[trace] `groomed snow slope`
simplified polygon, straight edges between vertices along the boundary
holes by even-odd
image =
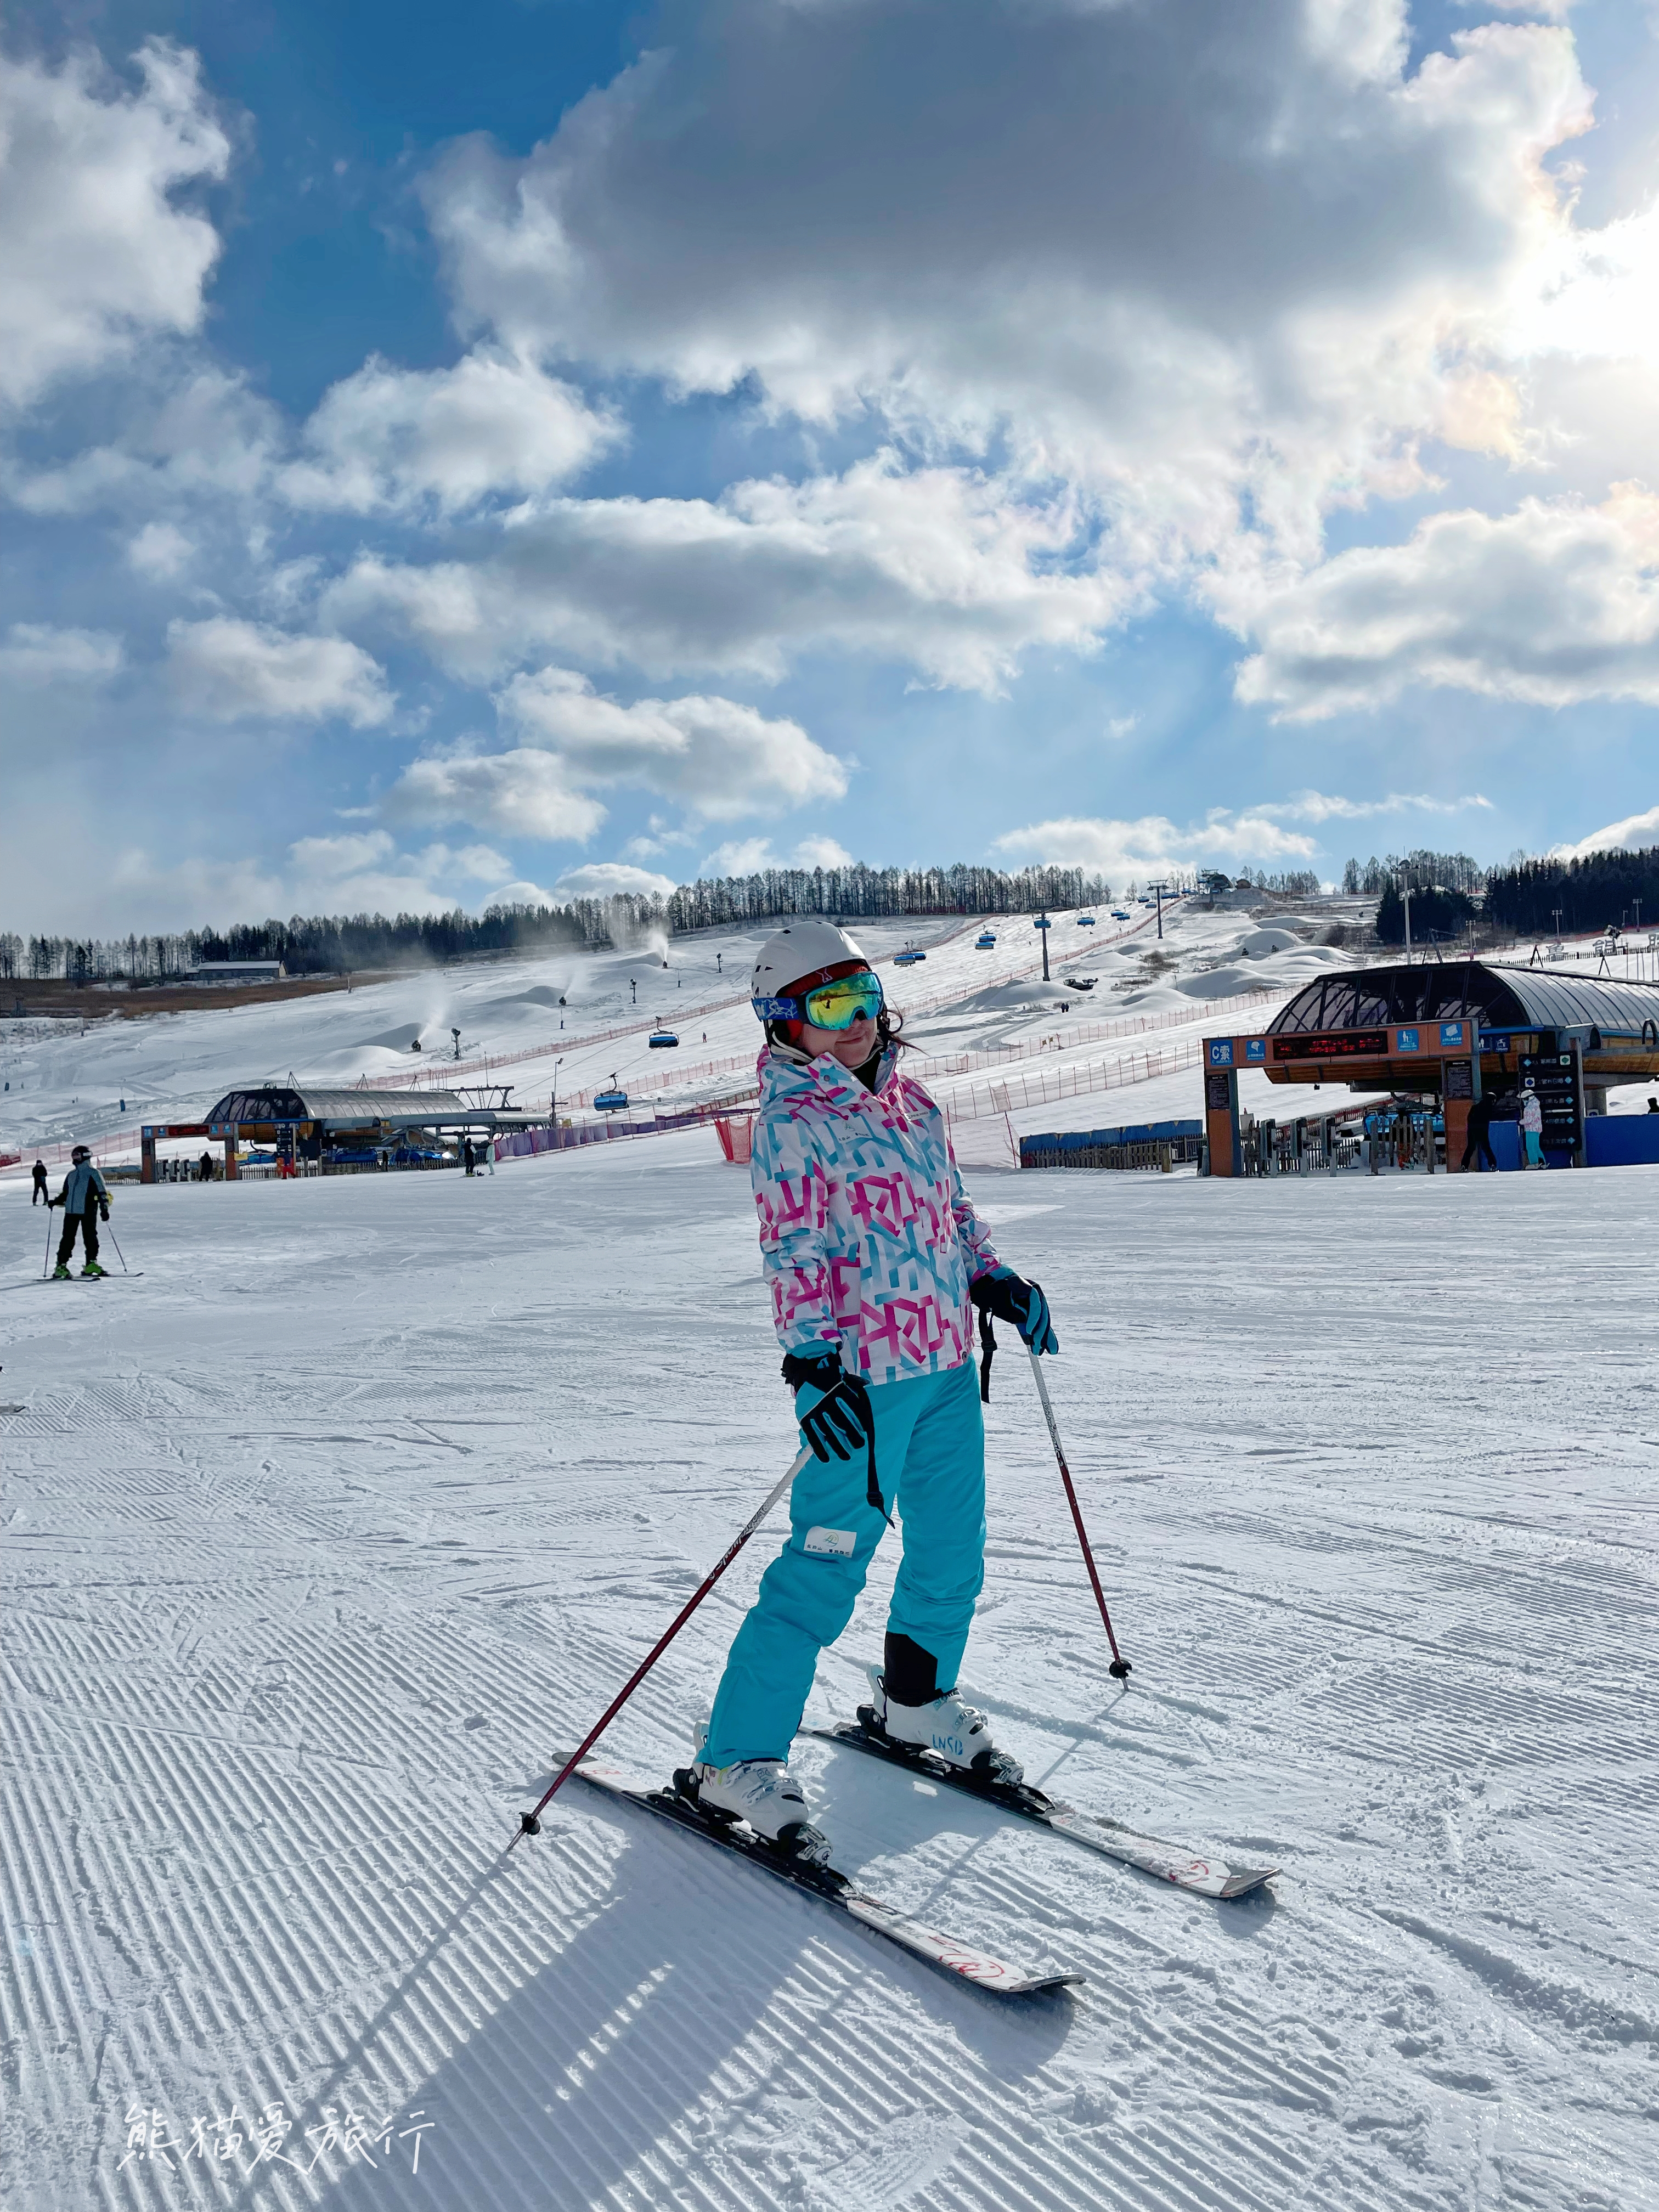
[[[665,970],[660,949],[520,958],[422,971],[374,986],[214,1012],[192,1010],[131,1021],[110,1015],[90,1024],[0,1021],[0,1152],[81,1138],[135,1158],[141,1122],[197,1119],[230,1088],[263,1080],[388,1081],[511,1081],[516,1103],[544,1112],[553,1094],[562,1115],[615,1078],[647,1109],[726,1096],[750,1081],[761,1038],[745,994],[756,951],[772,924],[672,939]],[[1069,1017],[1051,1004],[1022,1011],[1028,994],[1016,988],[1013,1005],[967,1006],[999,984],[1040,980],[1041,943],[1028,915],[994,921],[995,948],[978,949],[982,918],[852,923],[923,1049],[951,1053],[1024,1042],[1076,1024],[1147,1021],[1224,1030],[1245,1018],[1214,1011],[1213,1000],[1243,991],[1290,992],[1343,955],[1312,945],[1253,959],[1238,954],[1239,941],[1253,933],[1249,919],[1191,905],[1168,914],[1161,947],[1150,914],[1085,931],[1073,913],[1056,915],[1051,949],[1054,974],[1097,976],[1092,993],[1073,993]],[[1098,1063],[1122,1048],[1094,1042],[1069,1057]],[[660,1024],[680,1037],[677,1049],[652,1050],[647,1036]],[[925,962],[901,970],[892,957],[910,943],[927,950]],[[452,1027],[461,1029],[461,1066],[450,1059]],[[183,1139],[169,1149],[192,1154],[199,1143]],[[106,995],[88,993],[89,1008],[108,1005]]]
[[[1005,1254],[1050,1289],[1063,1346],[1052,1388],[1134,1677],[1115,1689],[1022,1363],[1004,1357],[989,1416],[989,1576],[963,1680],[1037,1782],[1178,1839],[1283,1865],[1275,1898],[1208,1905],[817,1743],[799,1762],[844,1865],[901,1905],[1013,1960],[1082,1968],[1085,1992],[1014,2007],[950,1984],[697,1844],[572,1790],[537,1842],[502,1856],[517,1816],[722,1547],[793,1449],[744,1180],[702,1133],[505,1167],[494,1179],[414,1176],[122,1192],[113,1224],[140,1280],[27,1285],[44,1231],[15,1183],[0,1191],[6,1524],[7,2212],[197,2206],[706,2211],[1246,2212],[1638,2212],[1657,2204],[1651,2125],[1659,2000],[1651,1929],[1656,1394],[1649,1240],[1659,1173],[1206,1184],[1187,1177],[977,1175]],[[611,1748],[659,1771],[673,1764],[775,1538],[761,1538],[617,1726]],[[878,1639],[897,1547],[888,1540],[852,1630],[821,1667],[815,1711],[846,1711]]]

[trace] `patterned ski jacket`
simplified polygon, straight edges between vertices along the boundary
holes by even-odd
[[[763,1259],[778,1337],[786,1352],[806,1356],[836,1351],[847,1370],[878,1383],[953,1369],[971,1356],[974,1339],[969,1285],[999,1264],[985,1227],[967,1199],[939,1109],[919,1083],[900,1073],[896,1048],[884,1055],[874,1093],[831,1057],[793,1061],[769,1047],[759,1059],[760,1102],[750,1164]]]

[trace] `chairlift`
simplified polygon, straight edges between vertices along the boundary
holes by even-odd
[[[1079,915],[1077,920],[1077,927],[1092,928],[1097,926],[1096,917],[1091,915]]]
[[[613,1073],[611,1088],[594,1094],[593,1104],[596,1110],[607,1113],[627,1109],[629,1102],[626,1091],[617,1085],[617,1079]]]
[[[995,948],[997,939],[994,933],[988,929],[981,933],[976,941],[976,949],[984,950]]]
[[[648,1048],[652,1049],[673,1048],[678,1046],[679,1039],[677,1034],[665,1028],[652,1033],[647,1039]]]
[[[926,953],[913,947],[908,947],[895,956],[895,965],[907,967],[925,961],[927,957]]]
[[[1112,909],[1111,918],[1121,921],[1127,921],[1132,918],[1127,910]]]

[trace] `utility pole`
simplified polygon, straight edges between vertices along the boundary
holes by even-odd
[[[630,977],[630,991],[632,994],[631,1004],[637,1005],[637,987],[636,981]]]
[[[1410,910],[1410,902],[1414,891],[1407,880],[1403,886],[1401,893],[1405,920],[1405,935],[1406,964],[1413,965],[1413,951]]]

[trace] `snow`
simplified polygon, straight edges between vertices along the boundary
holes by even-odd
[[[6,1520],[7,2212],[71,2207],[799,2208],[799,2212],[1640,2212],[1659,2203],[1650,2152],[1658,2045],[1651,1659],[1658,1427],[1650,1240],[1659,1173],[1224,1182],[979,1170],[972,1176],[1006,1257],[1048,1290],[1062,1345],[1050,1386],[1121,1638],[1135,1672],[1125,1690],[1106,1653],[1027,1372],[1011,1350],[988,1411],[988,1575],[963,1688],[1037,1782],[1080,1806],[1283,1870],[1273,1895],[1206,1905],[848,1753],[804,1744],[798,1762],[842,1866],[933,1924],[1021,1964],[1080,1969],[1087,1987],[1012,2006],[944,1981],[744,1869],[574,1787],[504,1856],[521,1810],[776,1479],[793,1448],[745,1181],[703,1130],[458,1174],[120,1190],[112,1226],[140,1279],[41,1286],[28,1280],[45,1232],[15,1180],[0,1186]],[[607,1749],[660,1774],[684,1757],[728,1639],[777,1539],[763,1531],[617,1723]],[[898,1547],[891,1538],[843,1641],[823,1657],[812,1717],[843,1714],[878,1650]],[[210,1077],[209,1017],[179,1017],[180,1103],[229,1079],[230,1046]],[[1147,1118],[1161,1080],[1133,1090],[1102,1119]]]

